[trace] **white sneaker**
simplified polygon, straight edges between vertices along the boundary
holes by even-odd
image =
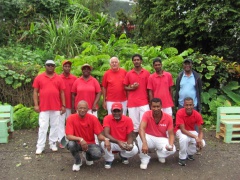
[[[73,164],[72,170],[75,171],[79,171],[80,169],[81,164],[82,166],[82,160],[80,164]]]
[[[141,163],[140,165],[140,169],[144,169],[143,170],[147,169],[147,165],[149,164],[145,164]]]
[[[86,165],[90,166],[91,165],[95,163],[92,161],[88,161],[86,158],[86,152],[82,151],[84,152],[82,152],[84,159],[85,157]]]
[[[161,163],[165,163],[166,162],[165,158],[160,157],[159,159],[158,157],[158,161]]]
[[[55,152],[59,150],[58,149],[56,145],[56,143],[52,143],[51,145],[50,143],[50,149]]]
[[[39,148],[38,147],[35,154],[37,155],[41,155],[43,151],[43,150]]]

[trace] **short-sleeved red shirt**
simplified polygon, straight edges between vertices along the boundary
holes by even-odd
[[[147,128],[146,126],[145,132],[150,135],[158,137],[167,137],[166,131],[173,129],[173,121],[171,116],[163,112],[161,113],[163,114],[161,119],[157,125],[155,122],[152,114],[152,110],[150,110],[145,112],[142,118],[142,121],[147,123]]]
[[[192,114],[190,116],[186,114],[185,108],[184,108],[177,110],[176,118],[176,122],[175,133],[179,128],[180,130],[179,126],[182,124],[184,124],[186,130],[190,131],[194,131],[195,129],[195,125],[198,125],[199,126],[203,124],[203,120],[201,114],[195,110],[193,110]]]
[[[101,90],[100,85],[96,79],[91,76],[90,77],[87,81],[84,80],[82,76],[76,80],[73,84],[71,92],[76,93],[75,100],[75,108],[76,108],[79,101],[84,100],[88,103],[89,109],[92,109],[93,104],[95,100],[96,96],[97,93],[101,92]]]
[[[127,140],[127,135],[131,133],[133,130],[133,124],[132,119],[124,115],[122,115],[122,117],[120,121],[116,121],[111,113],[110,115],[109,115],[105,116],[104,120],[103,121],[103,127],[109,127],[110,129],[110,135],[116,139],[121,141],[126,142]]]
[[[94,134],[99,135],[103,130],[103,128],[100,123],[98,119],[93,115],[87,113],[84,118],[81,118],[76,112],[75,114],[71,114],[67,119],[66,126],[66,135],[73,135],[78,137],[82,137],[87,143],[88,144],[95,144],[95,141]],[[78,143],[80,143],[79,141]]]
[[[77,78],[77,77],[71,74],[68,74],[70,75],[66,77],[66,76],[63,75],[65,74],[61,74],[60,76],[63,80],[65,84],[65,88],[66,87],[64,91],[65,95],[65,98],[66,108],[71,109],[71,89],[74,82]]]
[[[154,99],[155,98],[160,98],[162,102],[162,108],[166,108],[171,107],[173,106],[173,102],[171,93],[169,89],[170,87],[174,85],[172,77],[172,75],[168,72],[163,71],[163,73],[160,77],[156,72],[154,74],[150,75],[149,80],[148,78],[148,82],[147,89],[148,89],[152,90]]]
[[[135,90],[131,91],[128,92],[128,107],[137,107],[145,105],[149,104],[148,103],[147,85],[147,84],[150,73],[146,70],[142,68],[141,72],[138,75],[133,68],[130,72],[128,72],[124,80],[124,85],[131,85],[135,83],[135,82],[139,83],[139,87]]]
[[[123,82],[125,77],[127,73],[127,71],[121,68],[120,67],[118,71],[114,71],[110,69],[104,73],[103,79],[102,81],[102,85],[106,90],[106,99],[107,101],[120,102],[124,101],[127,99],[126,95],[126,91],[125,91]]]
[[[39,95],[39,104],[40,112],[45,111],[53,110],[60,111],[61,107],[61,104],[60,91],[65,89],[65,85],[63,81],[60,77],[60,76],[55,73],[53,77],[48,77],[45,72],[39,75],[35,78],[32,87],[38,89]]]

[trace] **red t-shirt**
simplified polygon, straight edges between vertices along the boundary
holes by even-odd
[[[166,132],[169,130],[173,129],[173,121],[171,116],[163,112],[161,113],[163,114],[161,119],[158,124],[156,124],[152,115],[152,110],[148,110],[150,111],[145,112],[143,116],[142,121],[147,123],[147,128],[146,126],[145,132],[150,135],[158,137],[163,137],[167,138],[167,136]]]
[[[186,130],[190,131],[194,131],[195,129],[195,125],[198,125],[199,126],[203,124],[203,120],[201,114],[195,110],[193,110],[193,112],[190,116],[186,114],[185,108],[184,108],[177,110],[176,118],[176,122],[175,133],[179,128],[180,130],[179,126],[182,124],[184,124]]]
[[[133,124],[132,119],[124,115],[122,115],[122,117],[120,121],[117,121],[114,119],[112,114],[109,115],[105,116],[103,122],[103,127],[109,127],[110,129],[110,135],[116,139],[121,141],[126,142],[127,140],[127,135],[131,133],[133,130]]]
[[[146,70],[142,68],[140,74],[137,74],[134,69],[128,72],[124,80],[124,85],[131,85],[135,83],[135,82],[139,83],[139,87],[135,90],[131,91],[128,91],[128,107],[137,107],[145,105],[149,104],[148,103],[147,85],[147,84],[150,73]]]
[[[119,102],[124,101],[127,99],[126,95],[126,91],[125,91],[123,82],[125,77],[127,73],[127,71],[121,68],[117,71],[109,70],[105,72],[103,78],[102,82],[102,86],[106,89],[106,100],[108,101]]]
[[[67,77],[63,75],[65,74],[61,74],[60,76],[63,80],[65,84],[66,89],[64,90],[65,96],[65,98],[66,108],[71,109],[71,89],[74,82],[77,78],[77,77],[71,74]]]
[[[39,75],[35,78],[32,87],[38,89],[39,93],[39,106],[40,112],[45,111],[53,110],[60,111],[61,107],[61,104],[60,91],[65,89],[65,85],[61,77],[55,73],[54,72],[54,76],[51,78],[48,77],[45,72]]]
[[[76,112],[75,114],[71,114],[67,119],[66,124],[66,135],[73,135],[78,137],[82,137],[87,143],[88,144],[95,144],[95,141],[94,134],[99,135],[103,130],[103,128],[100,123],[98,119],[93,115],[87,113],[84,118],[81,118]],[[80,143],[79,141],[78,143]]]
[[[160,98],[162,102],[162,108],[166,108],[171,107],[173,106],[173,102],[171,93],[169,89],[170,87],[174,85],[172,77],[172,75],[168,72],[163,71],[163,72],[162,76],[160,76],[156,73],[153,74],[149,76],[147,88],[148,89],[152,90],[154,99],[155,98]]]
[[[93,104],[97,93],[101,92],[101,89],[99,84],[97,80],[91,76],[90,77],[86,82],[82,77],[81,77],[76,80],[73,84],[71,92],[76,93],[75,100],[75,108],[76,108],[79,101],[84,100],[88,103],[89,109],[92,109]]]

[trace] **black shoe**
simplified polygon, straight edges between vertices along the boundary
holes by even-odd
[[[179,159],[178,164],[182,166],[186,166],[186,160],[184,159]]]
[[[121,159],[121,162],[124,164],[129,164],[128,158],[122,157],[119,151],[119,155]]]
[[[105,167],[106,169],[110,169],[112,165],[112,162],[110,162],[106,161],[105,163]]]
[[[194,155],[188,155],[187,159],[192,161],[195,160],[193,156]]]

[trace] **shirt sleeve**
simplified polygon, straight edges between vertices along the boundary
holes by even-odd
[[[105,89],[107,86],[107,72],[105,72],[103,76],[102,83],[102,85]]]
[[[39,89],[39,76],[37,76],[34,80],[32,87],[35,88]]]
[[[99,135],[103,130],[103,128],[99,121],[96,117],[92,117],[94,118],[94,134]]]
[[[106,127],[110,127],[110,123],[108,118],[106,117],[108,116],[106,116],[103,121],[103,128]]]
[[[176,115],[176,126],[180,126],[178,125],[184,124],[184,120],[180,113],[179,114],[179,110]]]
[[[173,129],[173,121],[171,116],[169,117],[168,118],[168,126],[167,130],[169,130]]]
[[[71,114],[67,119],[66,123],[67,121],[65,131],[66,135],[74,135],[73,120],[72,122]]]
[[[129,134],[134,130],[133,125],[132,119],[130,118],[128,118],[128,123],[127,130],[127,134]]]
[[[99,82],[94,78],[95,92],[97,93],[101,92],[101,88]]]
[[[152,84],[152,79],[151,75],[148,79],[147,88],[148,89],[152,90],[153,89]]]
[[[199,126],[203,124],[204,122],[202,117],[200,113],[198,113],[197,120],[197,125]]]
[[[125,85],[129,85],[129,73],[127,73],[124,79],[123,84]]]
[[[77,88],[76,90],[77,87],[78,79],[76,79],[73,84],[71,90],[72,93],[77,93]]]
[[[171,74],[169,72],[169,85],[170,87],[174,85],[174,82]]]

